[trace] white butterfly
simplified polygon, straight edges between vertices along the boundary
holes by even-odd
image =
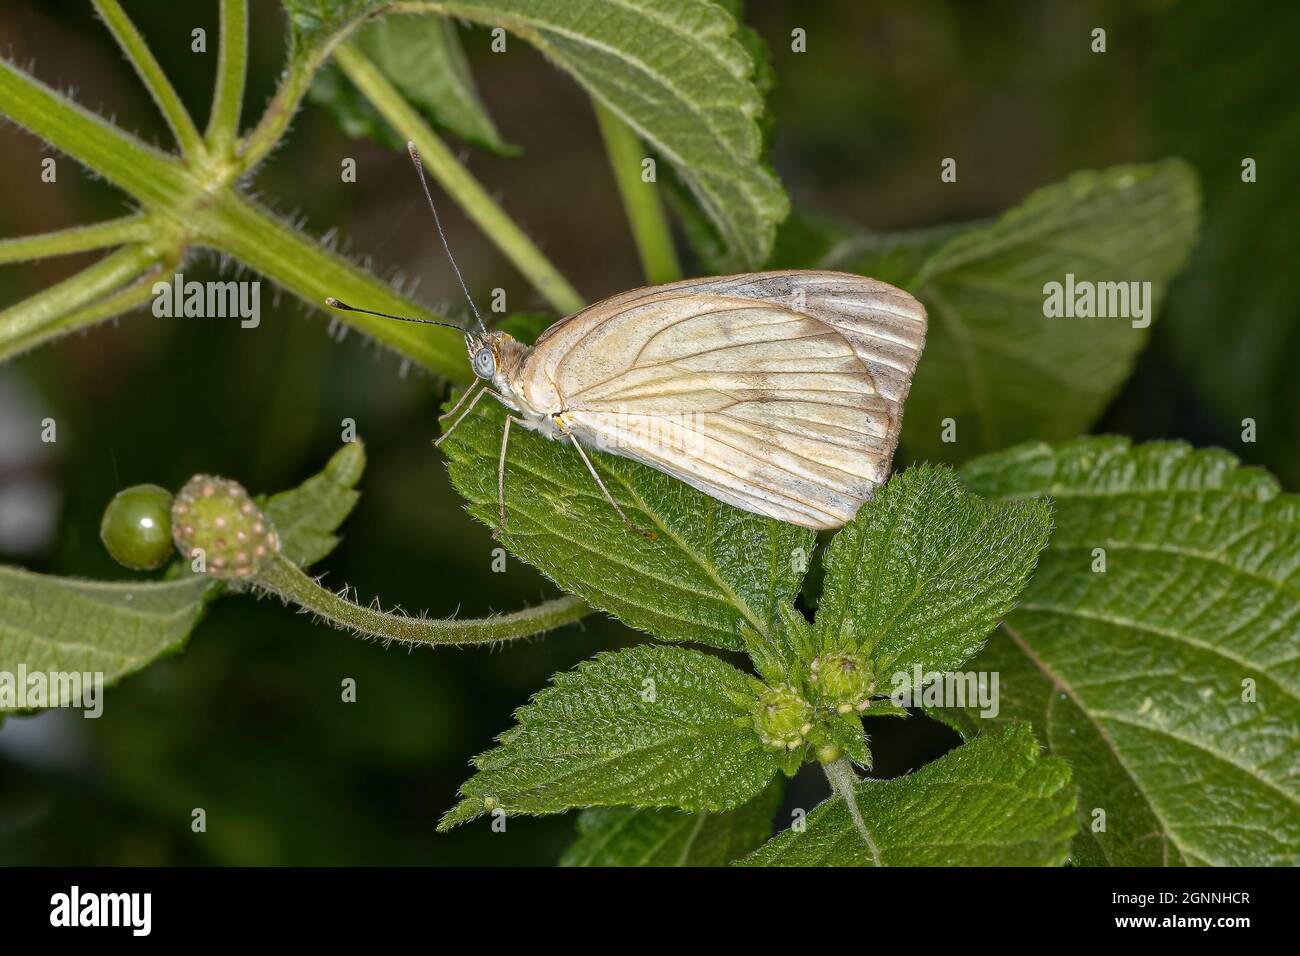
[[[903,406],[924,343],[927,313],[912,295],[877,280],[839,272],[791,270],[688,280],[626,292],[595,304],[554,324],[530,348],[501,331],[465,330],[466,347],[477,380],[443,418],[460,413],[435,444],[443,442],[487,393],[509,409],[502,437],[498,476],[498,534],[505,526],[505,462],[511,426],[517,424],[574,447],[609,502],[630,529],[644,535],[612,497],[585,450],[598,447],[657,468],[730,505],[807,528],[842,527],[887,478],[901,425]],[[353,309],[331,298],[334,308]]]

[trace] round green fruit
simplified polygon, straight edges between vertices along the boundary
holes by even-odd
[[[110,555],[121,564],[134,570],[151,570],[162,566],[172,554],[171,505],[173,496],[165,489],[149,483],[128,488],[115,495],[104,511],[100,532],[101,538]]]

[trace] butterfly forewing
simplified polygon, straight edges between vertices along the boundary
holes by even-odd
[[[693,280],[632,291],[598,303],[549,329],[518,370],[517,389],[534,408],[558,408],[580,442],[645,462],[737,507],[808,527],[837,527],[849,520],[887,477],[901,422],[903,404],[925,337],[925,310],[911,295],[878,281],[838,272],[790,271]]]

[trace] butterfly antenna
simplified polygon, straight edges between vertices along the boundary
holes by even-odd
[[[486,327],[467,288],[453,255],[446,237],[428,185],[421,158],[414,143],[408,140],[407,146],[408,152],[419,176],[420,183],[434,218],[438,233],[456,277],[482,331],[486,333]]]
[[[324,299],[325,305],[336,310],[362,313],[407,322],[432,325],[451,328],[462,332],[466,331],[460,326],[450,323],[415,317],[401,316],[352,306],[332,296]]]

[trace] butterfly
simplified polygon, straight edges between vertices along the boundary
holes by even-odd
[[[623,292],[557,321],[529,347],[503,331],[486,329],[467,291],[479,327],[461,331],[476,380],[442,419],[455,417],[434,445],[441,444],[488,394],[508,409],[498,458],[498,535],[505,529],[506,454],[514,424],[571,445],[612,507],[632,532],[654,538],[634,523],[610,493],[587,452],[596,448],[644,463],[734,507],[804,527],[824,529],[842,527],[887,479],[899,434],[904,404],[926,337],[926,309],[908,293],[878,280],[834,271],[786,270],[687,280]],[[431,208],[433,204],[417,153],[408,145]],[[329,298],[326,303],[341,310],[369,312]]]

